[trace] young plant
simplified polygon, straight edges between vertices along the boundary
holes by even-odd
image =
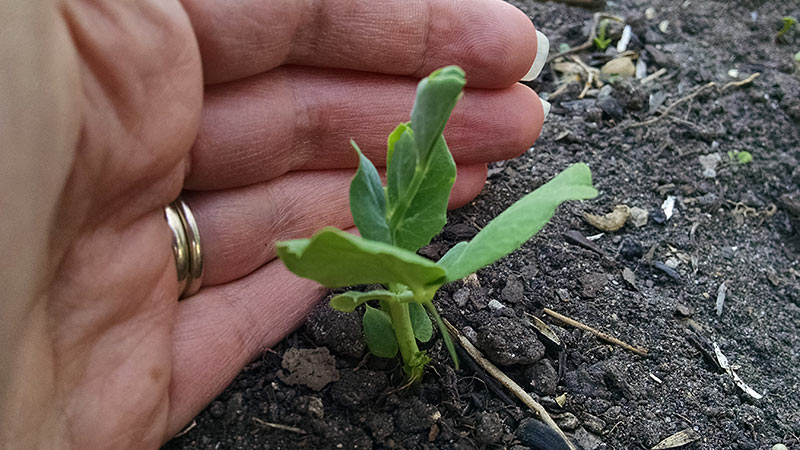
[[[729,160],[736,161],[740,164],[747,164],[752,162],[753,158],[752,154],[747,151],[728,151]]]
[[[593,40],[593,42],[598,49],[602,51],[606,50],[612,41],[610,37],[607,37],[607,30],[610,22],[606,19],[604,19],[599,22],[596,36]]]
[[[778,32],[776,36],[776,40],[780,41],[784,36],[788,32],[798,23],[797,19],[791,16],[786,16],[781,19],[782,24],[782,28]]]
[[[419,349],[417,341],[426,342],[432,337],[432,323],[425,310],[435,319],[457,368],[458,362],[451,340],[432,301],[436,292],[442,285],[462,278],[514,251],[546,224],[558,205],[567,200],[593,198],[597,193],[591,183],[591,174],[586,164],[575,164],[535,191],[525,196],[485,226],[471,241],[458,243],[436,263],[415,253],[440,232],[446,221],[446,207],[457,169],[441,133],[465,85],[464,73],[459,67],[449,66],[436,71],[420,82],[409,122],[399,124],[388,138],[387,165],[387,184],[383,186],[377,170],[352,140],[360,164],[350,185],[350,206],[353,218],[361,237],[330,227],[319,230],[311,238],[278,242],[276,251],[286,267],[297,275],[314,280],[331,289],[357,285],[380,284],[383,288],[367,292],[349,291],[335,296],[329,304],[337,310],[351,312],[364,303],[363,330],[368,349],[376,356],[390,358],[400,352],[404,362],[404,369],[411,381],[419,379],[430,358]]]

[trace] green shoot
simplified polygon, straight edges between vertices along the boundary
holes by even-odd
[[[440,232],[446,221],[446,207],[456,173],[455,164],[442,134],[444,128],[465,84],[464,72],[459,67],[449,66],[436,71],[420,82],[409,122],[400,124],[388,137],[387,164],[387,185],[383,186],[375,167],[352,141],[360,163],[350,187],[350,207],[360,237],[329,227],[317,231],[311,238],[279,242],[277,246],[278,255],[289,270],[300,276],[314,280],[329,288],[380,283],[384,288],[366,292],[350,291],[334,296],[330,303],[337,311],[352,312],[363,304],[365,308],[362,323],[366,344],[372,354],[390,359],[400,353],[404,362],[404,369],[411,382],[420,379],[430,359],[417,345],[431,339],[433,330],[430,313],[440,330],[446,346],[457,368],[458,360],[449,335],[432,301],[436,292],[442,285],[462,278],[516,250],[547,223],[561,202],[592,198],[598,194],[591,184],[591,174],[586,164],[575,164],[535,191],[525,196],[489,223],[471,241],[458,243],[436,263],[415,253]]]
[[[597,34],[593,41],[595,45],[599,50],[604,51],[611,44],[611,39],[607,35],[607,29],[610,22],[606,19],[602,19],[598,25]]]
[[[747,164],[752,162],[753,158],[752,154],[747,151],[728,151],[728,155],[730,160],[738,162],[740,164]]]
[[[793,26],[797,25],[798,23],[797,19],[791,16],[786,16],[781,19],[782,23],[782,28],[778,32],[775,39],[781,39],[785,34],[791,30]]]

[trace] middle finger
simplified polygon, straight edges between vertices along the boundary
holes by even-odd
[[[199,190],[233,188],[267,181],[294,170],[349,168],[356,167],[357,159],[348,141],[353,138],[378,167],[385,165],[386,138],[398,123],[408,121],[418,79],[338,70],[325,70],[288,66],[246,80],[208,87],[199,134],[191,154],[190,170],[185,188]],[[456,162],[468,164],[482,163],[515,157],[529,148],[538,136],[544,119],[543,107],[536,93],[523,85],[517,84],[505,89],[489,90],[467,88],[463,97],[456,107],[444,133]]]

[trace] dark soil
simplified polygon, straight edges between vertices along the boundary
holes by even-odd
[[[800,70],[792,57],[800,48],[800,28],[788,32],[779,43],[775,38],[782,16],[800,17],[799,1],[617,0],[604,11],[625,18],[636,34],[630,46],[646,61],[648,75],[664,67],[666,73],[648,84],[619,81],[607,92],[590,91],[583,100],[577,99],[584,83],[576,82],[552,100],[552,112],[536,147],[518,159],[492,167],[486,189],[472,205],[453,212],[443,234],[422,253],[436,258],[459,240],[467,239],[499,212],[573,162],[584,161],[591,166],[600,196],[593,201],[562,206],[549,226],[517,252],[467,280],[444,287],[436,300],[444,316],[460,329],[499,366],[544,405],[569,435],[585,449],[648,449],[680,430],[693,429],[699,438],[684,449],[769,449],[780,442],[790,449],[800,449],[800,171]],[[429,449],[532,448],[541,429],[533,413],[467,361],[456,373],[438,336],[425,345],[433,361],[420,384],[404,388],[401,363],[368,356],[360,339],[359,316],[336,313],[322,304],[305,326],[248,366],[224,393],[196,418],[196,427],[167,444],[165,449]],[[594,12],[558,3],[527,2],[516,2],[551,39],[554,55],[562,42],[574,47],[586,40]],[[572,229],[587,237],[601,233],[586,223],[581,213],[606,214],[620,203],[650,211],[648,223],[640,228],[630,223],[585,245],[563,235]],[[649,350],[649,357],[638,356],[543,315],[546,307]],[[321,369],[309,375],[325,387],[317,391],[296,382],[304,375],[285,373],[282,356],[289,349],[312,349],[322,347],[330,350],[293,354],[293,365],[319,360]],[[660,98],[668,105],[710,81],[719,84],[673,109],[669,116],[645,128],[630,125],[658,116],[649,103]],[[764,396],[759,401],[748,396],[714,364],[712,342],[718,345],[743,381]],[[567,350],[545,349],[531,326],[527,314],[542,318],[561,336]],[[557,91],[559,76],[550,65],[534,88],[542,94]],[[720,155],[714,177],[703,173],[700,156]],[[607,57],[589,50],[577,54],[588,64],[598,68]],[[722,90],[718,87],[757,72],[762,74],[751,83]],[[676,198],[673,216],[667,220],[660,206],[670,195]],[[728,157],[735,151],[750,151],[753,161],[743,165]],[[716,310],[720,284],[728,288],[721,315]],[[560,408],[554,398],[566,393],[566,403]],[[296,428],[287,430],[270,427],[263,422]],[[666,33],[658,25],[668,19]]]

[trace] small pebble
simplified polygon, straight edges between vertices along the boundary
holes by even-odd
[[[675,314],[679,316],[686,317],[690,317],[694,315],[695,311],[690,307],[680,303],[676,305],[675,310]]]
[[[220,401],[214,401],[209,408],[209,412],[212,417],[218,419],[224,416],[226,411],[224,403]]]
[[[589,431],[596,434],[600,434],[605,426],[606,425],[604,421],[598,417],[587,413],[586,412],[583,416],[584,427]]]
[[[620,254],[624,257],[630,259],[637,259],[642,257],[644,253],[644,249],[640,243],[630,236],[625,236],[622,240],[620,247]]]
[[[654,210],[650,213],[650,217],[655,223],[659,224],[663,224],[666,222],[667,218],[665,214],[661,209],[656,209],[658,210]]]
[[[562,415],[562,417],[558,420],[558,424],[562,430],[568,431],[572,431],[576,429],[579,425],[578,418],[574,414],[567,412]]]
[[[470,289],[466,287],[462,287],[455,292],[452,297],[454,301],[458,307],[463,308],[466,304],[469,298],[470,294]]]
[[[494,299],[493,299],[488,303],[488,307],[493,310],[499,310],[506,307],[502,303]]]

